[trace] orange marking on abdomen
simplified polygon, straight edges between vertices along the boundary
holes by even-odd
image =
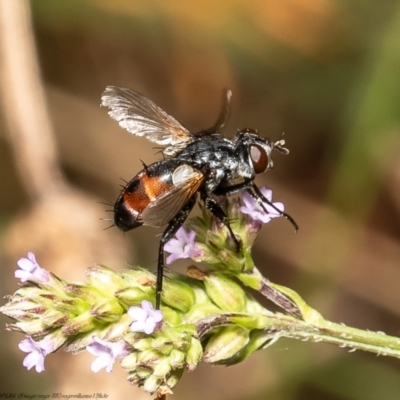
[[[149,177],[146,172],[141,172],[143,173],[138,175],[136,181],[137,185],[130,193],[127,189],[123,194],[123,200],[131,209],[135,210],[140,213],[145,209],[152,200],[158,197],[170,189],[171,185],[166,182],[159,177]],[[128,186],[132,187],[132,183]]]

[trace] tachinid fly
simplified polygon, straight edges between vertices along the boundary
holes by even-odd
[[[164,266],[164,246],[175,234],[182,225],[191,211],[199,194],[206,208],[226,226],[239,252],[241,244],[232,231],[227,215],[212,196],[228,196],[246,190],[265,209],[263,202],[273,205],[262,194],[254,182],[255,176],[268,170],[272,167],[271,151],[275,149],[284,154],[289,154],[282,140],[273,142],[260,136],[255,129],[241,129],[232,140],[225,137],[219,132],[225,124],[229,113],[232,94],[229,90],[224,93],[224,103],[220,116],[212,128],[195,134],[191,133],[176,120],[143,95],[125,88],[108,86],[102,95],[102,105],[109,108],[108,114],[118,122],[120,126],[135,135],[144,137],[148,140],[164,147],[163,152],[165,159],[146,166],[124,187],[114,206],[114,224],[124,232],[143,225],[158,227],[167,226],[160,240],[157,270],[156,301],[156,308],[160,309]],[[291,216],[276,210],[291,221],[297,231],[297,226]]]

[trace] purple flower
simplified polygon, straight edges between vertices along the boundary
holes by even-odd
[[[176,232],[175,238],[172,238],[169,242],[164,245],[164,250],[171,253],[166,259],[166,264],[168,265],[179,259],[194,258],[200,256],[200,251],[197,247],[194,241],[197,233],[193,231],[187,232],[183,226]]]
[[[159,310],[154,310],[152,303],[148,301],[144,300],[141,303],[141,307],[133,306],[128,309],[128,314],[131,318],[135,320],[130,326],[131,331],[136,332],[143,332],[149,335],[151,334],[160,327],[160,324],[163,319],[163,313]]]
[[[42,269],[36,261],[35,256],[32,252],[28,252],[28,258],[22,258],[18,260],[17,264],[20,269],[15,271],[15,277],[23,282],[30,281],[39,283],[43,283],[48,282],[50,278],[49,274],[46,270]]]
[[[259,221],[263,223],[268,223],[271,219],[276,217],[280,217],[282,215],[276,209],[283,212],[284,211],[284,207],[283,203],[278,202],[272,203],[275,208],[266,203],[262,203],[267,211],[267,213],[246,190],[245,191],[242,196],[242,198],[244,205],[240,207],[240,211],[245,214],[249,215],[250,218],[255,221]],[[260,189],[265,198],[272,202],[272,190],[263,187]]]
[[[106,368],[106,372],[112,372],[113,366],[116,359],[122,357],[127,354],[127,349],[126,344],[123,340],[116,342],[109,342],[101,339],[95,335],[93,335],[93,342],[86,346],[86,349],[92,354],[97,357],[91,364],[91,370],[95,373],[99,372],[102,368]]]
[[[26,353],[30,353],[24,358],[23,365],[29,370],[35,366],[36,372],[40,373],[40,372],[44,371],[44,362],[45,356],[55,350],[55,340],[44,339],[36,343],[30,336],[27,336],[27,339],[21,341],[18,346],[20,350]]]

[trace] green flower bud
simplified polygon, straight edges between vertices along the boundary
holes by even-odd
[[[192,307],[192,308],[185,316],[185,320],[190,323],[195,323],[200,320],[210,315],[217,314],[221,313],[221,309],[220,309],[215,305],[210,302],[210,303],[196,305]]]
[[[133,352],[122,358],[121,363],[122,368],[129,371],[133,371],[136,370],[138,362],[138,354],[135,352]]]
[[[155,363],[159,362],[162,358],[161,354],[157,351],[150,349],[138,353],[138,362],[139,364],[143,364],[145,366],[151,367],[153,363]]]
[[[153,375],[150,375],[145,381],[143,385],[143,389],[149,393],[153,393],[156,392],[163,380],[160,378]]]
[[[151,342],[151,347],[164,355],[169,355],[173,349],[174,348],[174,344],[173,343],[170,339],[163,336],[162,336],[155,339]]]
[[[145,390],[150,392],[166,390],[171,393],[170,388],[174,387],[179,380],[184,368],[188,365],[186,361],[188,353],[193,357],[196,346],[191,344],[193,340],[191,334],[196,334],[196,330],[194,326],[189,324],[172,328],[168,326],[159,331],[155,332],[153,337],[143,337],[143,334],[127,335],[123,338],[126,342],[130,343],[134,350],[134,352],[124,357],[121,362],[121,366],[128,371],[128,380],[132,383],[138,384]],[[197,364],[201,359],[201,354],[197,358]],[[201,344],[197,341],[198,345],[201,351]],[[182,347],[184,351],[178,349]]]
[[[274,343],[280,338],[280,335],[275,333],[271,337],[271,333],[263,331],[256,330],[251,332],[250,337],[250,341],[240,354],[240,359],[238,359],[238,362],[242,361],[258,350],[267,348]]]
[[[122,287],[136,287],[140,288],[144,291],[148,290],[153,291],[156,285],[156,276],[146,269],[142,268],[138,266],[134,266],[132,270],[126,270],[121,272],[120,275],[123,279],[125,283]]]
[[[207,293],[213,301],[219,308],[225,311],[240,312],[244,310],[246,306],[246,295],[242,288],[235,282],[222,273],[210,273],[204,277],[205,288]]]
[[[66,313],[78,313],[79,311],[83,311],[87,310],[89,303],[85,300],[81,299],[77,297],[71,297],[64,293],[62,298],[55,298],[51,305],[54,308],[61,312]]]
[[[159,378],[165,378],[167,375],[171,370],[171,366],[170,362],[168,358],[164,358],[166,359],[161,359],[155,364],[153,372],[153,375]]]
[[[68,320],[68,316],[56,310],[50,309],[49,309],[45,311],[41,317],[41,322],[42,320],[43,325],[53,328],[55,328],[61,326]]]
[[[152,337],[145,337],[135,341],[132,345],[133,348],[139,352],[149,350],[153,348],[152,344],[154,340]]]
[[[258,350],[264,349],[270,346],[278,340],[280,336],[279,334],[273,334],[260,330],[255,330],[250,333],[250,338],[249,342],[242,350],[237,353],[232,357],[219,363],[225,365],[231,365],[236,364],[243,361],[251,355]]]
[[[226,235],[224,235],[224,230],[217,229],[215,224],[213,224],[213,226],[206,232],[205,243],[207,245],[211,248],[209,249],[215,251],[218,249],[224,248],[226,243]],[[221,228],[221,225],[217,225],[220,226]]]
[[[109,322],[114,322],[118,320],[124,311],[124,310],[117,300],[114,298],[103,298],[103,299],[96,301],[90,309],[90,313],[97,319],[102,322],[108,323]]]
[[[171,388],[175,387],[181,378],[184,371],[184,369],[176,369],[171,372],[166,381],[166,384],[162,386],[162,389],[166,390],[165,389],[165,385],[168,389],[169,387],[169,394],[172,394]]]
[[[145,291],[139,287],[129,287],[115,292],[115,297],[119,299],[122,302],[129,306],[135,305],[141,303],[142,300],[149,300],[151,295],[153,295],[154,291],[152,288],[146,288],[149,289]]]
[[[140,386],[141,384],[142,379],[140,378],[136,372],[129,372],[127,376],[127,381],[131,383],[132,385],[136,385]]]
[[[195,325],[191,323],[185,323],[187,324],[183,324],[174,327],[174,331],[181,333],[186,335],[186,337],[193,336],[197,336],[197,329]]]
[[[196,246],[199,250],[200,255],[196,257],[192,257],[193,260],[197,262],[203,262],[212,265],[220,263],[220,261],[215,251],[217,247],[211,244],[206,244],[196,241]]]
[[[46,339],[54,341],[54,348],[52,352],[54,352],[62,346],[68,339],[68,337],[63,334],[60,329],[58,329],[51,332],[51,333],[46,336]]]
[[[89,304],[91,304],[95,303],[98,299],[102,297],[100,292],[95,288],[91,286],[84,284],[75,284],[69,283],[71,284],[66,284],[64,287],[65,292],[72,295],[80,298],[84,300]]]
[[[7,324],[7,330],[14,330],[19,331],[33,337],[41,336],[50,332],[51,328],[44,325],[40,319],[31,320],[21,321],[20,321],[13,324]]]
[[[173,308],[183,312],[187,312],[192,306],[195,302],[195,295],[193,290],[186,284],[173,277],[171,278],[168,277],[164,283],[162,298],[163,303],[168,305]]]
[[[152,375],[153,370],[152,367],[145,365],[140,365],[140,367],[137,367],[136,370],[137,376],[143,381]]]
[[[67,336],[74,335],[90,331],[95,327],[94,319],[88,310],[87,312],[73,318],[66,322],[62,328],[62,332]]]
[[[193,282],[193,280],[191,284],[193,290],[195,294],[195,304],[194,306],[198,304],[203,304],[209,302],[211,303],[207,294],[204,289],[204,285],[202,281],[197,281]],[[190,273],[189,268],[188,270],[188,276]]]
[[[162,332],[161,330],[164,340],[166,339],[165,344],[168,345],[173,345],[173,347],[182,351],[186,351],[189,347],[191,338],[191,334],[190,330],[194,325],[190,325],[184,324],[186,325],[176,326],[171,327],[169,326],[164,326]],[[157,339],[154,343],[164,343],[161,339]],[[160,342],[157,341],[160,340]]]
[[[190,346],[186,354],[186,357],[187,369],[191,371],[194,370],[201,361],[203,356],[203,348],[199,339],[198,339],[192,336]]]
[[[251,272],[247,272],[241,273],[237,276],[239,280],[249,287],[250,287],[256,290],[260,290],[262,285],[262,281],[263,277],[262,276],[258,270],[254,268]]]
[[[256,223],[250,219],[244,214],[240,210],[241,202],[237,199],[232,199],[228,204],[227,214],[232,222],[231,226],[234,231],[242,240],[243,245],[243,249],[250,249],[253,244],[262,225],[261,223]]]
[[[186,355],[185,353],[176,349],[173,349],[170,354],[168,359],[173,369],[179,369],[184,368],[185,365]]]
[[[233,356],[243,348],[249,342],[249,331],[238,326],[228,326],[223,328],[212,336],[206,347],[203,358],[204,362],[215,363],[220,362]]]
[[[223,248],[219,251],[218,255],[219,261],[223,266],[223,270],[228,271],[234,273],[239,273],[243,271],[244,266],[244,262],[242,257],[235,252],[225,248]]]
[[[38,305],[42,305],[46,307],[52,305],[54,301],[57,301],[59,297],[55,294],[43,289],[39,287],[28,286],[22,289],[25,290],[20,290],[15,293],[12,299],[16,301],[21,300],[29,300]]]
[[[95,266],[87,269],[86,273],[89,278],[89,284],[97,289],[106,293],[116,292],[121,288],[125,287],[125,283],[123,278],[119,274],[112,270],[104,266]]]
[[[172,325],[180,325],[182,322],[183,315],[175,310],[171,308],[164,305],[162,307],[161,305],[161,310],[164,316],[164,320],[169,322]]]
[[[0,308],[0,311],[4,314],[16,320],[28,320],[33,319],[35,314],[39,314],[44,312],[46,308],[38,306],[38,304],[28,298],[16,299],[13,296],[13,300]]]
[[[123,314],[119,319],[119,320],[110,325],[105,329],[103,330],[104,334],[103,339],[110,341],[117,341],[123,339],[126,335],[129,329],[130,324],[132,323],[132,319],[130,318],[128,314]]]
[[[189,347],[190,345],[191,337],[185,333],[181,333],[181,334],[175,336],[176,339],[173,341],[174,347],[174,348],[178,349],[182,351],[186,351]]]

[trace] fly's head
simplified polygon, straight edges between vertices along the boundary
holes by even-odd
[[[247,128],[239,131],[236,138],[236,150],[242,160],[250,169],[252,173],[252,176],[265,172],[268,170],[273,168],[273,163],[271,155],[272,151],[275,149],[284,154],[288,154],[289,150],[284,147],[285,143],[283,139],[273,142],[268,139],[261,137],[257,132],[257,130]]]

